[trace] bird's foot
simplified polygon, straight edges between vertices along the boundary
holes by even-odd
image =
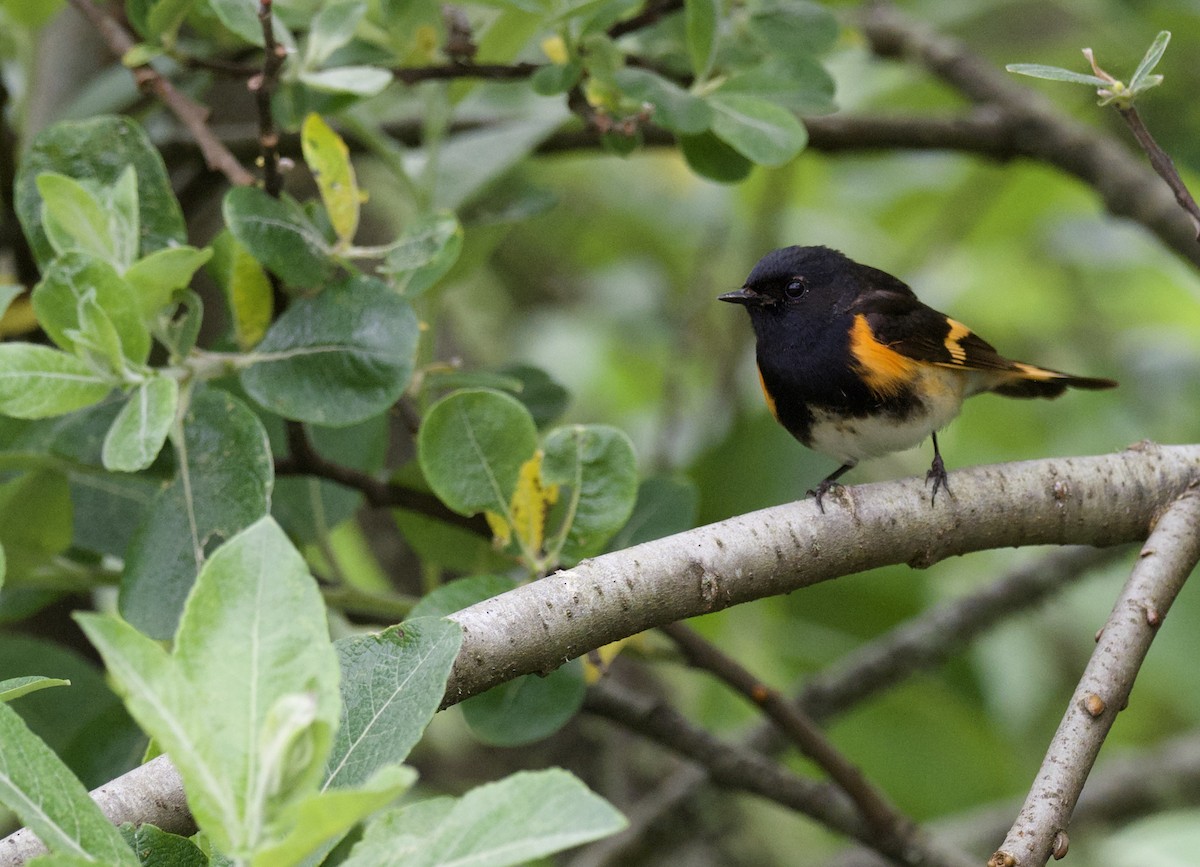
[[[824,514],[823,498],[826,493],[834,488],[839,488],[843,487],[842,483],[834,479],[826,478],[820,482],[815,489],[809,489],[805,494],[814,498],[821,513]]]
[[[951,493],[948,483],[948,476],[942,458],[940,454],[936,454],[926,475],[926,483],[932,480],[933,484],[933,488],[931,498],[931,506],[935,504],[936,499],[936,495],[939,489],[945,490],[948,495]]]

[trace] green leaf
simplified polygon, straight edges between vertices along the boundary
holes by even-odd
[[[712,121],[712,111],[705,101],[652,71],[631,67],[626,67],[615,72],[614,79],[618,87],[631,98],[650,104],[654,107],[653,120],[670,130],[685,134],[697,134],[707,129]]]
[[[11,678],[0,681],[0,702],[8,702],[33,692],[52,687],[70,685],[70,680],[37,676],[25,676],[21,677]]]
[[[419,739],[441,703],[449,674],[462,640],[461,630],[455,622],[433,617],[407,620],[380,633],[340,639],[335,645],[341,662],[342,716],[330,756],[325,788],[342,788],[361,785],[382,768],[402,762]]]
[[[750,18],[750,28],[773,52],[781,54],[818,54],[830,48],[837,39],[839,27],[836,19],[831,11],[820,4],[803,0],[786,0],[756,11]]]
[[[173,292],[188,287],[194,275],[213,256],[213,250],[209,248],[198,249],[190,246],[177,246],[156,251],[134,262],[125,272],[125,281],[133,288],[143,322],[150,324],[154,323],[158,313],[171,304]]]
[[[523,463],[533,455],[537,447],[537,435],[532,416],[516,399],[500,392],[478,389],[470,389],[453,393],[434,404],[426,414],[418,434],[419,462],[426,479],[436,495],[454,511],[468,515],[486,510],[506,515]]]
[[[35,179],[44,172],[55,172],[91,185],[93,190],[113,186],[130,166],[136,175],[140,250],[144,255],[169,246],[186,243],[186,228],[181,210],[176,200],[161,157],[139,125],[126,117],[102,116],[82,121],[62,121],[40,131],[23,156],[15,184],[15,208],[39,265],[45,268],[55,254],[43,228],[41,199]]]
[[[430,617],[445,617],[471,605],[513,589],[518,585],[514,579],[503,575],[476,575],[453,580],[436,588],[424,595],[410,613],[407,620]]]
[[[156,332],[157,337],[169,351],[173,358],[182,359],[190,355],[198,338],[203,316],[203,303],[199,295],[191,290],[182,290],[176,297],[183,312],[176,310],[173,318],[161,317]]]
[[[179,395],[178,382],[170,377],[156,376],[141,383],[131,394],[106,435],[103,446],[102,459],[105,469],[116,472],[136,472],[149,467],[161,450],[175,417]]]
[[[121,584],[120,609],[125,618],[152,637],[168,638],[174,630],[186,596],[206,555],[268,512],[273,476],[272,456],[264,429],[252,411],[234,397],[214,388],[193,393],[189,409],[183,420],[183,455],[173,479],[156,497],[129,548]]]
[[[71,250],[81,251],[115,266],[119,263],[113,225],[110,221],[110,213],[92,193],[75,179],[53,172],[44,172],[34,180],[42,200],[42,224],[48,239],[56,252],[61,254]]]
[[[686,42],[692,70],[698,80],[706,79],[711,69],[716,47],[717,26],[720,14],[719,0],[684,0]]]
[[[1154,41],[1139,64],[1130,81],[1130,89],[1136,91],[1145,89],[1150,75],[1161,59],[1170,41],[1171,33],[1165,30],[1159,32]]]
[[[529,411],[539,429],[558,419],[565,410],[570,401],[570,395],[566,388],[551,377],[546,371],[534,366],[517,364],[504,367],[497,372],[502,375],[515,378],[522,385],[514,395]]]
[[[412,373],[419,334],[418,323],[410,305],[379,280],[360,276],[342,281],[314,297],[299,299],[273,324],[255,351],[256,363],[242,372],[241,381],[248,394],[264,407],[286,418],[339,427],[354,424],[385,411],[403,392]]]
[[[66,550],[72,543],[72,504],[66,478],[58,472],[47,469],[37,469],[0,483],[0,542],[5,548],[9,580],[25,578]]]
[[[195,0],[159,0],[153,6],[148,15],[148,27],[149,31],[146,35],[157,40],[173,40],[177,32],[186,18]]]
[[[171,756],[185,782],[191,808],[201,828],[223,853],[238,859],[286,840],[299,820],[312,818],[299,806],[317,792],[339,714],[337,656],[329,639],[325,608],[319,592],[301,557],[271,518],[264,518],[244,530],[213,554],[199,574],[182,615],[172,654],[115,617],[81,613],[76,618],[102,656],[136,720]]]
[[[61,415],[97,403],[109,394],[113,386],[109,378],[78,358],[48,347],[20,342],[0,344],[0,414],[30,419]]]
[[[43,741],[31,732],[15,711],[0,702],[0,801],[14,811],[22,822],[31,829],[52,853],[60,853],[119,867],[138,867],[139,861],[120,834],[91,799],[82,784]]]
[[[807,132],[793,114],[786,109],[758,97],[717,91],[707,98],[714,111],[712,131],[735,150],[753,162],[769,166],[781,165],[791,159],[802,150],[807,142]]]
[[[223,230],[212,243],[214,255],[207,271],[223,291],[231,316],[235,341],[242,350],[250,349],[261,340],[270,324],[273,316],[273,296],[269,279],[261,266],[228,230]]]
[[[1082,84],[1094,87],[1106,87],[1111,83],[1093,75],[1083,74],[1062,68],[1038,64],[1010,64],[1005,67],[1007,71],[1014,73],[1042,79]]]
[[[262,47],[264,43],[262,25],[258,17],[259,4],[250,0],[207,0],[208,4],[224,26],[243,40],[255,46]],[[277,15],[272,15],[272,25],[275,41],[287,47],[291,47],[295,41],[280,23]]]
[[[357,230],[362,199],[345,142],[317,113],[309,113],[301,128],[301,143],[304,159],[314,176],[323,203],[336,236],[343,245],[351,243]],[[359,18],[365,10],[365,4],[340,4],[353,5],[359,9]],[[324,12],[341,7],[328,7]]]
[[[299,80],[314,90],[325,93],[346,94],[362,97],[374,96],[386,88],[393,81],[393,75],[389,70],[372,66],[345,66],[323,70],[301,72]]]
[[[452,864],[476,864],[500,867],[525,863],[615,833],[626,825],[621,814],[565,770],[552,769],[517,773],[501,781],[481,786],[457,800],[443,799],[417,803],[384,813],[368,823],[362,840],[354,848],[342,867],[429,867]]]
[[[399,291],[407,297],[414,298],[424,293],[446,274],[458,259],[461,252],[464,234],[461,225],[453,213],[444,211],[422,216],[407,226],[395,244],[389,251],[383,271],[393,274]]]
[[[619,550],[684,531],[695,526],[698,513],[699,491],[695,483],[688,479],[663,476],[647,478],[639,485],[634,509],[625,525],[609,542],[608,549]]]
[[[710,132],[694,136],[680,136],[679,141],[682,153],[690,167],[698,174],[711,180],[723,183],[736,183],[746,179],[753,167],[753,163]]]
[[[555,549],[563,561],[571,563],[600,552],[609,538],[626,523],[633,509],[637,493],[636,461],[632,444],[627,435],[615,428],[601,425],[575,425],[553,430],[545,440],[542,471],[544,483],[557,484],[568,489],[560,494],[559,509],[563,523]]]
[[[38,321],[57,345],[70,352],[77,348],[74,333],[83,328],[81,309],[89,299],[99,306],[111,322],[119,338],[121,354],[138,364],[144,363],[149,356],[151,345],[150,334],[133,287],[120,276],[111,264],[81,251],[71,251],[55,258],[45,271],[42,279],[34,288],[31,299]]]
[[[489,745],[510,747],[536,742],[552,735],[576,715],[585,697],[586,689],[580,660],[573,660],[546,675],[525,675],[506,682],[460,703],[464,719],[477,739]]]
[[[138,854],[143,867],[207,867],[210,863],[208,856],[189,838],[166,832],[150,824],[141,824],[135,828],[128,822],[120,826],[120,830],[130,848]]]
[[[351,40],[359,23],[367,10],[367,4],[358,0],[349,0],[349,2],[334,2],[324,6],[312,20],[305,52],[304,66],[309,69],[317,67],[324,63],[332,54]]]
[[[226,194],[223,206],[225,221],[231,233],[261,264],[278,275],[289,287],[319,287],[329,280],[334,268],[329,244],[295,201],[286,195],[276,200],[256,187],[235,187]]]
[[[583,64],[581,60],[573,58],[565,64],[557,64],[553,63],[545,65],[536,70],[530,80],[531,87],[535,93],[544,96],[552,96],[567,92],[580,81],[583,71]]]
[[[720,93],[750,95],[768,100],[801,115],[812,115],[832,112],[836,107],[834,101],[835,83],[825,68],[806,54],[786,57],[771,57],[758,66],[730,76],[714,92]]]
[[[255,867],[290,867],[297,864],[309,864],[320,860],[351,828],[376,811],[392,803],[418,779],[416,771],[407,767],[387,767],[357,788],[330,789],[312,793],[288,807],[269,830],[286,829],[276,842],[258,851],[250,863]]]

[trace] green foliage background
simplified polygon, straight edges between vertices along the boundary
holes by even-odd
[[[461,221],[461,253],[451,266],[412,274],[406,293],[422,323],[414,406],[422,414],[455,385],[493,385],[521,365],[539,368],[567,389],[570,404],[537,423],[613,425],[630,438],[642,478],[679,480],[684,486],[667,526],[705,523],[796,498],[833,467],[801,448],[766,414],[754,378],[750,329],[743,315],[714,297],[739,285],[760,254],[788,243],[825,244],[907,280],[928,303],[964,321],[1006,354],[1063,370],[1118,379],[1121,389],[1046,402],[980,397],[939,437],[949,467],[1108,451],[1138,440],[1195,442],[1200,429],[1200,277],[1143,229],[1107,216],[1091,189],[1051,168],[1020,160],[1002,164],[949,152],[803,152],[779,165],[754,167],[740,183],[722,184],[699,177],[674,148],[650,145],[622,157],[591,146],[539,154],[535,148],[567,119],[561,96],[535,95],[526,84],[459,82],[392,87],[363,101],[288,85],[276,105],[283,124],[294,128],[309,108],[328,116],[352,140],[360,187],[369,192],[355,244],[384,243],[444,208]],[[832,725],[833,738],[902,808],[921,821],[940,819],[1024,794],[1133,552],[1040,609],[1000,625],[948,665],[860,706]],[[35,674],[72,679],[73,686],[24,697],[14,707],[90,787],[115,776],[139,760],[144,743],[62,612],[83,605],[112,606],[102,554],[121,557],[133,529],[107,513],[114,502],[147,503],[168,474],[161,459],[146,474],[68,491],[59,476],[0,478],[0,507],[19,496],[24,508],[0,509],[0,537],[13,575],[28,541],[59,552],[63,538],[97,558],[46,583],[6,587],[0,601],[0,679]],[[1200,160],[1194,99],[1200,11],[1173,1],[903,3],[907,15],[961,39],[993,64],[1034,61],[1084,70],[1078,48],[1089,45],[1109,70],[1131,70],[1159,29],[1174,32],[1160,69],[1166,80],[1138,107],[1193,189]],[[699,630],[774,686],[790,689],[857,646],[937,603],[976,589],[1039,552],[993,551],[919,570],[880,569],[700,619]],[[354,631],[351,616],[381,625],[398,620],[406,602],[458,575],[513,572],[512,562],[486,545],[413,513],[364,512],[343,487],[279,477],[272,508],[319,575],[343,577],[329,595],[335,630]],[[669,772],[663,755],[584,714],[546,742],[510,751],[477,743],[455,710],[439,715],[413,758],[430,789],[458,793],[516,767],[570,766],[617,804]],[[28,143],[36,110],[61,119],[129,109],[165,150],[176,147],[159,107],[139,102],[127,69],[110,67],[50,110],[37,108],[59,31],[39,30],[49,5],[6,1],[0,7],[0,57],[12,101],[8,122]],[[1200,705],[1193,683],[1200,600],[1187,590],[1172,611],[1100,762],[1197,728]],[[751,798],[705,794],[694,806],[706,820],[702,842],[716,863],[816,863],[845,844],[808,822]],[[820,56],[835,81],[837,111],[944,115],[964,109],[962,99],[914,67],[874,59],[851,24]],[[624,654],[693,720],[732,737],[757,721],[753,711],[707,679],[675,664],[650,637]],[[1104,851],[1110,864],[1142,864],[1169,845],[1200,846],[1200,824],[1185,803],[1178,812],[1071,842],[1073,858]],[[536,46],[556,28],[531,24],[515,3],[481,4],[490,28],[479,57],[544,59]],[[313,430],[318,448],[367,472],[383,467],[387,422],[367,411],[350,428]],[[304,394],[285,394],[291,372],[264,365],[230,389],[291,417],[321,422]],[[1021,81],[1097,130],[1125,139],[1124,125],[1082,88]],[[850,483],[924,473],[925,448],[867,463],[847,478]],[[209,287],[202,343],[232,347],[238,324]],[[198,246],[210,242],[220,201],[191,188],[188,238]],[[72,455],[97,455],[105,427],[67,421],[53,435]],[[379,131],[415,123],[441,144],[435,153],[384,141]],[[0,442],[9,458],[45,447],[16,423],[0,418]],[[651,835],[643,863],[667,863],[679,831]],[[479,132],[447,133],[454,123],[496,117],[507,123]],[[447,612],[506,585],[493,576],[486,591],[464,590]],[[282,425],[264,420],[276,456],[284,454]],[[302,178],[288,189],[303,201],[314,193]],[[404,460],[396,478],[417,481],[416,466]],[[334,296],[292,305],[292,318]],[[854,4],[833,3],[833,12],[850,22]],[[293,3],[297,20],[322,5]],[[685,23],[676,15],[659,38]]]

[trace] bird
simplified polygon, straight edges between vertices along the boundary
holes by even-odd
[[[745,306],[755,333],[758,377],[770,413],[801,444],[841,464],[808,493],[824,513],[823,496],[862,460],[908,449],[931,437],[935,454],[925,480],[933,485],[930,505],[935,505],[939,489],[951,492],[936,433],[958,415],[966,398],[986,391],[1014,398],[1056,398],[1068,388],[1099,390],[1117,386],[1112,379],[1079,376],[1006,358],[964,324],[922,303],[908,285],[885,271],[856,262],[837,250],[822,246],[789,246],[769,252],[759,260],[740,289],[719,296],[719,300]]]

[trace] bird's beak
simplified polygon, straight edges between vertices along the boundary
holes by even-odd
[[[762,296],[757,292],[745,286],[740,289],[717,296],[719,300],[746,306],[756,306],[762,304]]]

